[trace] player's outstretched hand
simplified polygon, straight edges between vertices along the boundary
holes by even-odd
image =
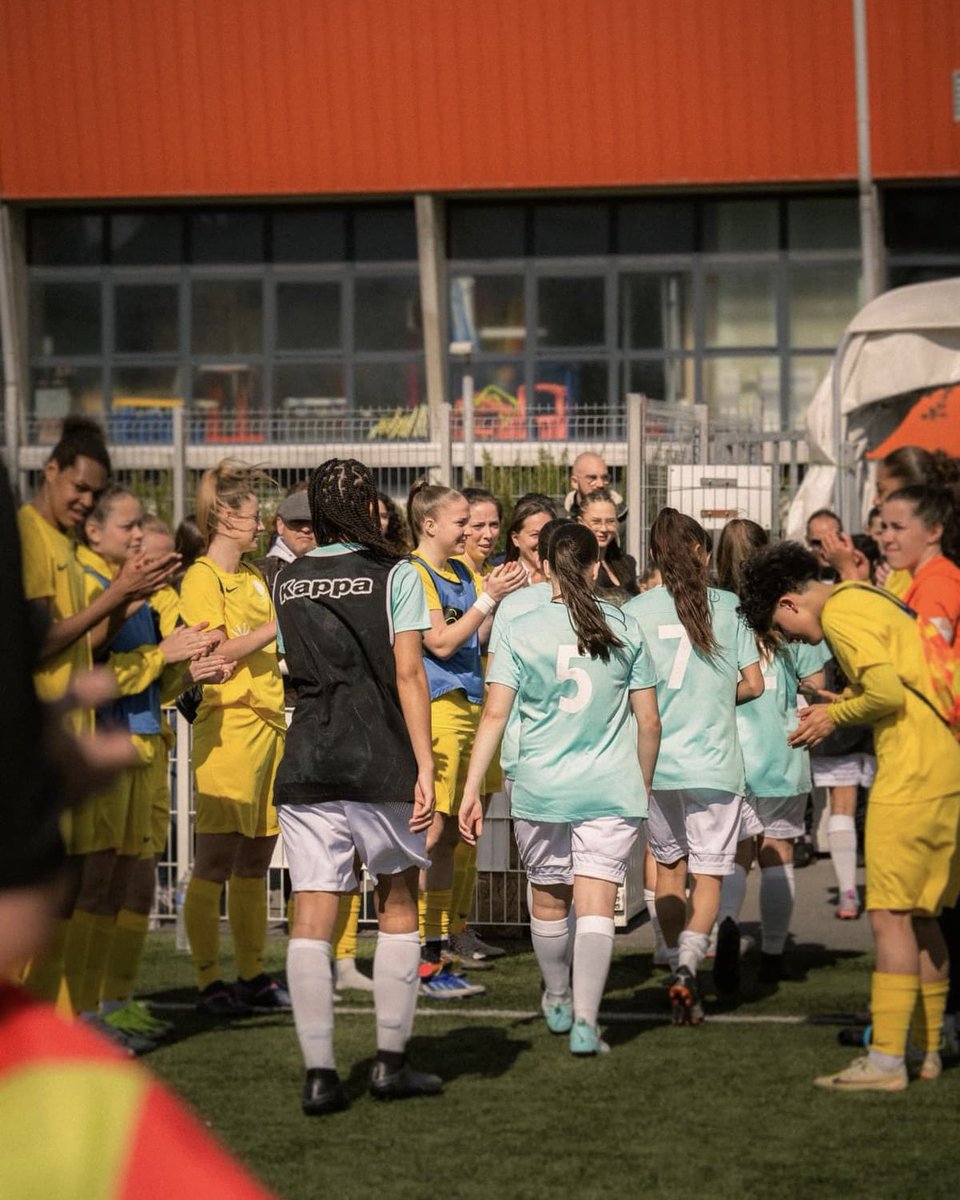
[[[101,667],[74,675],[66,695],[60,700],[46,707],[45,736],[45,751],[56,763],[65,802],[70,806],[90,795],[104,791],[122,770],[136,766],[139,760],[129,734],[122,731],[100,731],[80,737],[68,732],[62,717],[75,707],[94,708],[102,706],[117,695],[116,679],[108,669]]]
[[[435,804],[434,781],[432,769],[419,773],[415,788],[415,793],[413,811],[409,824],[410,832],[420,832],[429,828],[433,822],[435,811]]]
[[[211,683],[220,684],[224,683],[233,675],[237,665],[234,661],[226,660],[221,655],[210,654],[203,657],[196,658],[191,662],[184,675],[184,685],[185,689],[193,684],[204,683]]]
[[[468,845],[475,845],[482,833],[483,825],[483,809],[479,794],[475,791],[465,791],[459,813],[458,823],[461,836]]]
[[[484,579],[484,590],[493,600],[498,602],[506,595],[524,586],[526,582],[526,573],[522,565],[518,562],[505,563],[498,566]]]
[[[796,748],[811,748],[817,745],[836,730],[836,726],[828,714],[828,709],[826,705],[815,705],[800,711],[798,728],[787,738],[789,746]]]
[[[130,599],[144,599],[169,582],[178,569],[181,559],[181,554],[174,552],[154,557],[141,552],[132,556],[123,565],[111,585],[113,587],[120,586]]]
[[[161,641],[160,648],[169,664],[182,662],[207,655],[218,642],[217,635],[206,632],[209,622],[203,622],[192,626],[177,626],[170,635]]]

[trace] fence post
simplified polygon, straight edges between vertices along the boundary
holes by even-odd
[[[698,425],[697,446],[695,454],[695,462],[700,465],[711,461],[711,456],[709,442],[709,410],[707,405],[703,404],[693,405]]]
[[[452,448],[451,431],[452,407],[449,402],[445,402],[439,406],[438,432],[439,436],[439,461],[438,466],[439,482],[446,486],[452,486],[453,475],[452,468]]]
[[[174,528],[178,527],[186,516],[186,453],[185,414],[184,407],[180,405],[172,409],[172,442],[173,460],[172,464],[173,518]]]
[[[637,562],[639,570],[643,571],[645,564],[641,554],[645,516],[643,498],[646,469],[643,453],[643,437],[645,398],[638,394],[631,393],[626,396],[626,425],[627,443],[626,499],[628,510],[626,530],[626,550]]]

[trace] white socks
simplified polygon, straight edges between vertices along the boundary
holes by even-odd
[[[721,894],[717,922],[718,927],[728,917],[738,924],[747,889],[747,871],[739,864],[735,864],[733,874],[724,876],[721,885]]]
[[[692,974],[696,975],[708,949],[710,939],[708,934],[696,933],[686,929],[680,934],[678,946],[678,966],[687,968]]]
[[[668,952],[656,910],[655,897],[655,890],[645,888],[643,892],[650,925],[655,938],[654,963],[659,965],[668,961]]]
[[[568,919],[546,921],[531,916],[530,927],[534,950],[548,996],[559,999],[568,997],[570,992],[570,947],[572,940],[569,934]]]
[[[379,933],[375,950],[373,988],[376,1017],[378,1050],[403,1053],[412,1030],[418,994],[420,951],[419,932],[413,931],[408,933],[392,934]]]
[[[762,950],[763,954],[782,955],[788,934],[794,905],[795,886],[794,881],[794,867],[791,863],[761,868],[760,879],[760,908],[762,928]]]
[[[840,894],[856,891],[856,872],[857,838],[854,816],[833,815],[829,818],[827,827],[829,848]]]
[[[574,1015],[577,1020],[583,1019],[592,1027],[596,1027],[599,1009],[610,965],[615,929],[613,917],[582,916],[577,919],[573,968]]]
[[[291,938],[288,944],[287,961],[287,980],[292,1002],[295,1025],[306,1069],[335,1069],[333,1046],[333,982],[331,968],[331,943],[307,938]]]
[[[369,992],[374,991],[374,985],[371,979],[358,970],[355,958],[341,958],[334,961],[335,986],[338,991],[343,988]]]

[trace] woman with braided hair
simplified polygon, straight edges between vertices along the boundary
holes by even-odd
[[[443,1090],[440,1078],[413,1070],[404,1056],[417,1002],[419,950],[417,902],[418,872],[427,866],[426,833],[435,814],[429,692],[423,666],[421,637],[431,625],[419,576],[409,562],[398,560],[380,530],[376,489],[367,467],[355,460],[330,459],[312,472],[308,492],[317,547],[284,569],[275,591],[281,647],[298,697],[274,794],[296,903],[286,966],[296,1027],[306,1069],[301,1108],[310,1116],[343,1110],[349,1102],[336,1071],[333,1050],[333,983],[330,960],[340,898],[358,889],[356,858],[362,861],[374,882],[379,935],[374,961],[374,991],[378,1049],[369,1083],[374,1098],[389,1099],[435,1094]]]

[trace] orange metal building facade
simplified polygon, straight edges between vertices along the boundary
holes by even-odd
[[[182,197],[307,196],[750,185],[850,181],[857,173],[853,30],[849,0],[385,0],[0,0],[0,195],[14,201]],[[960,128],[951,108],[951,72],[960,66],[960,13],[955,0],[867,0],[873,169],[878,180],[946,178],[960,174]]]

